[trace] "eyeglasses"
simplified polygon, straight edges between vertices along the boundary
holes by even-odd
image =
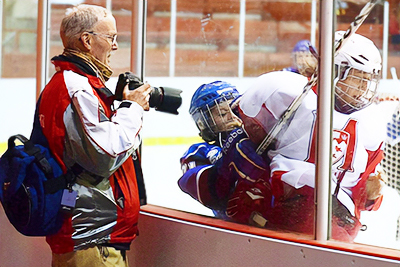
[[[117,40],[117,34],[111,35],[106,34],[98,33],[91,31],[87,33],[94,35],[103,36],[110,39],[111,41],[111,45],[112,45],[116,44]]]

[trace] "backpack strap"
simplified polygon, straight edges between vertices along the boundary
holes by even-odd
[[[21,141],[24,145],[24,151],[30,156],[34,156],[37,163],[40,168],[44,173],[48,179],[52,179],[52,168],[50,164],[43,153],[41,152],[40,148],[34,145],[34,143],[19,133],[18,135],[11,136],[8,141],[9,149],[11,143],[11,147],[12,149],[15,145],[14,141],[17,139]]]
[[[51,194],[56,192],[61,189],[71,189],[72,185],[75,183],[77,175],[78,176],[82,171],[83,173],[83,169],[79,164],[75,163],[72,167],[76,169],[76,172],[68,168],[67,173],[66,173],[56,178],[50,179],[49,179],[45,182],[44,183],[44,189],[46,193],[50,193]]]
[[[41,169],[47,178],[47,181],[44,182],[44,187],[45,193],[53,194],[61,189],[71,188],[75,182],[78,175],[83,172],[83,168],[79,164],[75,163],[66,173],[58,177],[53,177],[53,169],[51,165],[42,152],[39,147],[35,146],[33,142],[20,134],[11,136],[8,140],[8,150],[12,150],[15,146],[15,140],[17,139],[24,144],[24,151],[30,156],[35,156],[35,161],[40,169]]]

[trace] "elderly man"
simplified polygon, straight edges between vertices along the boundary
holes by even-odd
[[[136,151],[140,144],[139,132],[142,126],[143,110],[149,110],[149,94],[152,88],[147,83],[135,90],[124,88],[123,99],[117,108],[113,106],[114,96],[105,85],[112,73],[109,63],[111,53],[118,49],[116,23],[114,17],[105,8],[91,5],[79,5],[68,10],[61,23],[60,34],[65,49],[62,54],[51,59],[57,71],[43,91],[37,104],[34,127],[31,138],[36,142],[48,146],[64,171],[71,170],[77,175],[75,184],[66,193],[73,207],[65,217],[63,225],[59,232],[45,238],[53,251],[52,266],[128,266],[126,259],[126,251],[137,234],[137,225],[140,204],[136,179],[136,174],[141,171],[133,159],[137,158]]]

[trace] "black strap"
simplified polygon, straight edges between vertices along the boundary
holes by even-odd
[[[143,174],[141,166],[141,163],[139,151],[138,149],[132,156],[132,158],[134,165],[136,176],[138,188],[139,193],[140,205],[146,205],[147,203],[147,199],[145,186]]]
[[[45,193],[49,193],[51,194],[56,192],[60,190],[61,189],[65,189],[70,187],[75,183],[76,179],[76,177],[80,175],[83,171],[84,170],[79,164],[75,163],[66,173],[56,178],[50,179],[49,179],[45,182],[44,183],[44,187]]]
[[[24,136],[20,134],[19,134],[11,136],[8,140],[8,149],[10,150],[14,148],[15,146],[15,140],[17,139],[21,141],[24,145],[24,151],[30,156],[34,156],[37,163],[40,168],[44,173],[48,179],[50,179],[52,175],[52,168],[51,166],[45,157],[45,155],[41,152],[39,148],[34,145],[33,142],[28,139]]]
[[[119,108],[129,108],[130,107],[132,103],[131,102],[123,101],[119,106]]]
[[[20,134],[16,134],[18,135],[14,135],[10,137],[9,136],[8,143],[8,149],[11,149],[15,147],[15,140],[17,139],[21,141],[21,142],[25,144],[28,140],[26,137]]]

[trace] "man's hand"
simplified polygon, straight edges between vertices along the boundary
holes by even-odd
[[[150,85],[146,83],[141,86],[137,88],[134,90],[129,90],[129,88],[127,84],[124,88],[123,95],[123,100],[128,100],[133,101],[139,104],[146,111],[150,110],[149,103],[150,93],[152,89]]]

